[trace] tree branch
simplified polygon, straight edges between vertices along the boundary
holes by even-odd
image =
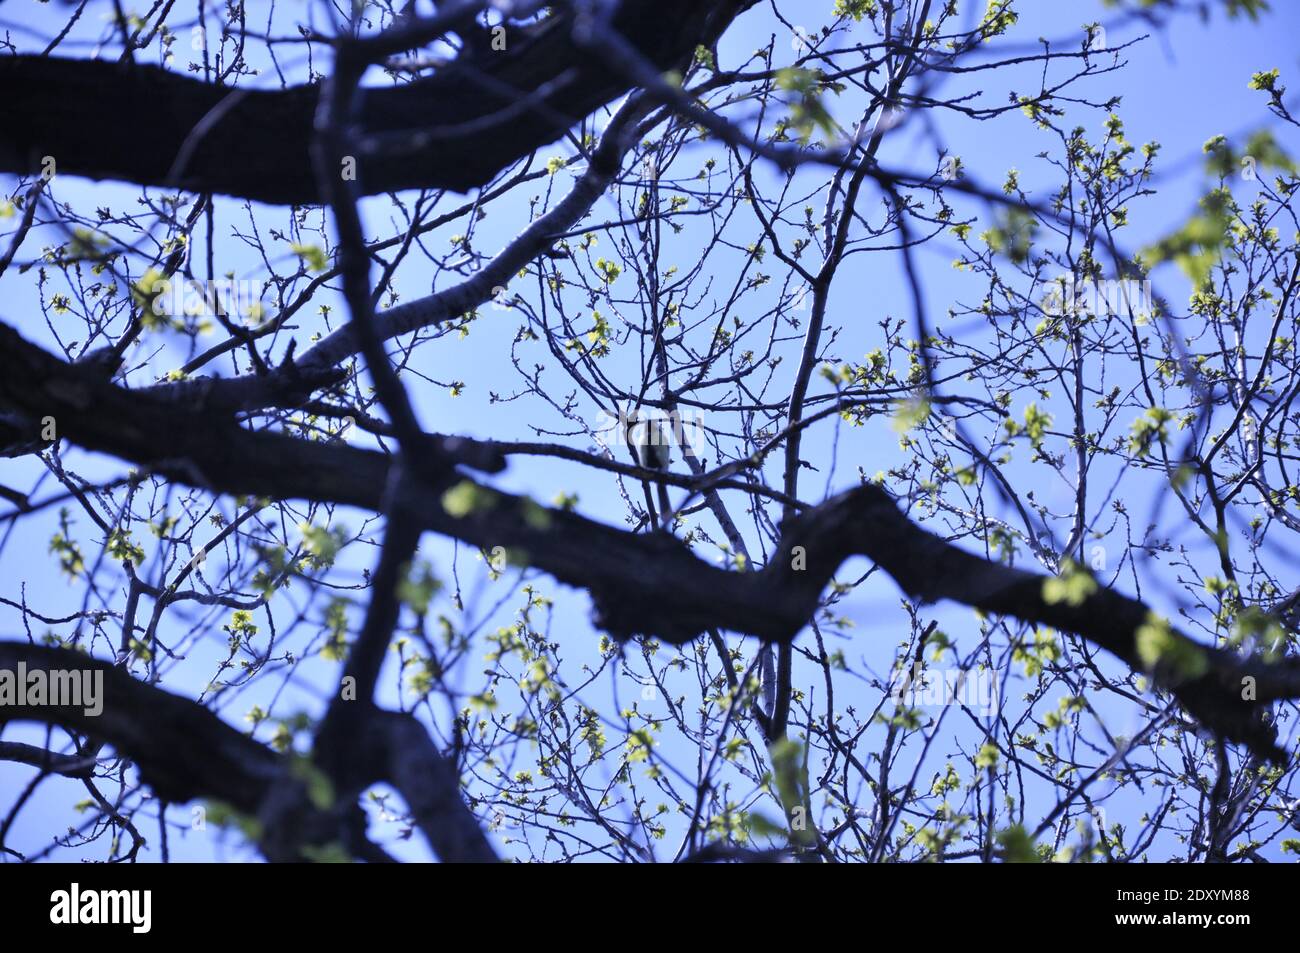
[[[949,599],[992,613],[1080,634],[1140,671],[1147,668],[1138,647],[1139,632],[1152,618],[1148,605],[1103,587],[1076,604],[1044,598],[1046,576],[1002,565],[962,550],[910,521],[883,489],[866,483],[782,523],[781,544],[766,567],[758,572],[732,572],[702,561],[682,542],[664,533],[634,534],[462,479],[451,512],[443,501],[453,475],[413,500],[412,517],[424,528],[486,548],[502,546],[515,557],[591,594],[598,624],[618,638],[649,634],[680,645],[711,628],[725,628],[782,644],[792,641],[818,608],[822,591],[846,558],[859,554],[875,560],[913,599]],[[333,502],[381,511],[392,458],[376,452],[295,439],[281,434],[245,431],[233,423],[153,400],[104,382],[26,342],[14,330],[0,325],[0,397],[32,417],[55,416],[61,435],[85,447],[148,465],[165,476],[214,491]],[[1265,706],[1278,699],[1300,697],[1300,661],[1269,664],[1203,645],[1170,628],[1170,658],[1182,659],[1181,665],[1157,664],[1151,674],[1206,727],[1277,759]],[[1243,699],[1246,678],[1253,679],[1254,698]]]
[[[319,86],[306,85],[277,90],[221,87],[157,67],[100,60],[74,60],[32,55],[0,57],[0,89],[10,107],[0,151],[0,172],[36,173],[47,155],[55,158],[60,173],[247,198],[274,204],[322,204],[325,199],[308,169]],[[427,187],[465,191],[485,184],[504,167],[557,138],[570,126],[629,90],[627,79],[573,43],[571,14],[561,12],[529,25],[507,27],[505,50],[463,55],[435,74],[397,87],[364,90],[358,136],[383,140],[386,147],[357,156],[357,182],[363,195]],[[702,44],[709,45],[753,0],[622,0],[611,24],[650,62],[666,70]],[[544,87],[551,92],[523,113],[509,108],[521,96]],[[436,134],[453,127],[457,135]]]

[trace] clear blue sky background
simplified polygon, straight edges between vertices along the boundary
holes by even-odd
[[[1235,138],[1271,122],[1264,95],[1246,88],[1252,72],[1279,67],[1283,81],[1298,89],[1300,2],[1274,0],[1275,11],[1258,24],[1215,15],[1208,25],[1186,16],[1126,53],[1127,68],[1075,89],[1098,100],[1122,90],[1121,113],[1131,142],[1158,141],[1163,145],[1157,194],[1134,209],[1128,241],[1134,247],[1175,227],[1191,210],[1202,186],[1201,145],[1216,132]],[[454,401],[442,389],[418,388],[419,413],[430,429],[501,438],[535,439],[534,426],[561,426],[488,402],[489,390],[512,391],[517,384],[502,355],[505,336],[480,325],[466,340],[427,347],[421,371],[440,380],[465,379],[471,386]],[[832,320],[846,328],[835,351],[844,359],[858,359],[879,344],[879,315],[911,315],[897,260],[863,256],[858,267],[838,279],[831,303]],[[980,182],[996,186],[1014,165],[1027,189],[1042,180],[1033,156],[1053,143],[1017,114],[986,125],[951,116],[938,119],[943,138]],[[45,553],[55,524],[52,514],[42,520],[27,519],[2,537],[0,576],[10,599],[24,582],[29,604],[51,614],[69,610],[67,589]],[[548,502],[559,491],[578,493],[582,511],[597,518],[622,519],[621,507],[610,479],[561,462],[530,459],[513,465],[498,484]],[[1077,48],[1084,23],[1114,17],[1097,2],[1022,1],[1013,39],[1049,38]],[[879,579],[851,596],[838,610],[859,622],[858,639],[879,639],[876,672],[885,671],[902,630],[889,627],[902,618],[893,584]],[[83,797],[74,781],[49,780],[23,812],[10,839],[25,852],[43,843],[43,835],[81,820],[68,806]],[[957,247],[945,238],[926,246],[920,257],[932,319],[954,300],[977,301],[979,296],[950,266]],[[61,5],[15,0],[0,6],[0,19],[11,28],[12,41],[27,51],[61,27],[66,9]],[[572,595],[559,598],[550,637],[564,640],[571,662],[597,658],[586,598]],[[15,324],[30,338],[49,344],[49,334],[36,317],[34,283],[11,272],[0,286],[0,318]],[[54,195],[85,210],[104,203],[127,209],[138,191],[135,187],[63,179],[57,180]],[[829,490],[851,486],[857,462],[873,473],[896,448],[894,434],[876,427],[869,436],[883,443],[849,446]],[[933,171],[938,159],[907,125],[888,138],[881,159],[888,166]],[[720,62],[765,44],[778,26],[761,6],[744,17],[728,35]],[[524,223],[518,202],[508,216],[497,210],[480,226],[476,245],[492,252]],[[291,688],[278,701],[277,712],[318,709],[337,672],[318,661],[318,694]],[[173,858],[249,857],[244,850],[226,851],[207,835],[172,836]],[[990,103],[1004,101],[1006,88],[1036,89],[1036,67],[1024,73],[979,77]],[[258,268],[248,250],[227,239],[217,249],[218,271]],[[199,691],[213,667],[192,659],[167,686],[174,691]],[[406,300],[428,292],[430,276],[418,263],[399,273],[397,287]],[[831,1],[779,5],[791,23],[820,24]],[[235,724],[254,702],[265,704],[277,683],[231,698],[222,713]],[[0,482],[25,489],[40,469],[30,461],[0,463]],[[33,775],[25,768],[0,762],[0,806]],[[85,476],[122,472],[122,467],[70,451],[67,459]],[[443,540],[425,539],[424,553],[445,576],[455,547]],[[369,547],[354,547],[338,570],[354,579],[373,554]],[[386,197],[367,199],[364,210],[375,232],[387,222]],[[972,628],[968,611],[935,613],[954,636]],[[1159,272],[1160,290],[1177,301],[1186,297],[1179,275]],[[1111,47],[1150,30],[1139,23],[1108,31]],[[0,635],[22,635],[17,613],[0,606]],[[505,593],[488,587],[470,617],[482,616]],[[44,733],[28,727],[8,728],[4,738],[40,742]],[[237,204],[225,202],[217,230],[239,219]],[[1078,116],[1093,134],[1101,128],[1102,113]],[[826,447],[829,434],[809,441],[806,456]],[[155,361],[156,368],[180,365],[182,352]],[[408,857],[424,856],[417,843],[394,848]],[[214,634],[212,658],[224,653],[224,635]],[[362,524],[361,513],[339,517],[354,530]],[[462,569],[478,557],[461,547],[458,557]],[[30,257],[42,242],[32,237],[19,258]],[[100,21],[92,21],[72,37],[98,31]],[[1296,155],[1300,142],[1278,133]],[[599,221],[612,207],[606,202],[592,216]],[[471,664],[465,687],[477,691]],[[89,11],[101,15],[109,6],[99,2]],[[15,179],[4,176],[3,189],[13,191]],[[284,219],[281,211],[266,211],[272,222]],[[543,578],[543,589],[554,595],[557,588]],[[155,542],[136,533],[147,549]]]

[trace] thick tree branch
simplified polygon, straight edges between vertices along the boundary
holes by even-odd
[[[360,859],[381,859],[382,853],[365,838],[364,815],[356,805],[356,794],[371,784],[386,780],[400,791],[440,860],[491,862],[497,858],[461,795],[457,775],[418,722],[407,714],[368,709],[353,754],[355,778],[332,779],[340,793],[334,805],[322,809],[308,797],[300,766],[245,735],[196,702],[134,679],[127,671],[73,650],[0,640],[0,670],[91,672],[104,681],[99,714],[87,715],[84,706],[8,705],[0,708],[0,725],[7,721],[30,721],[59,726],[107,743],[135,765],[142,781],[163,801],[180,804],[198,798],[219,801],[263,822],[265,832],[258,845],[269,860],[293,860],[312,855],[303,849],[340,842]],[[0,756],[69,776],[89,777],[92,765],[72,756],[54,755],[29,745],[2,743]]]
[[[1136,669],[1147,668],[1138,649],[1139,631],[1152,619],[1149,607],[1139,601],[1102,587],[1076,605],[1044,598],[1045,575],[1008,567],[964,551],[911,522],[882,488],[864,484],[783,523],[781,544],[766,568],[758,572],[733,572],[705,563],[680,541],[663,533],[637,535],[464,480],[450,513],[444,503],[445,481],[414,502],[412,515],[425,528],[483,547],[503,546],[515,557],[591,594],[598,624],[619,638],[643,634],[682,644],[710,628],[724,628],[780,643],[790,642],[817,610],[823,589],[845,559],[858,554],[873,559],[912,597],[928,601],[950,599],[981,610],[1080,634]],[[33,417],[55,416],[61,435],[83,446],[147,465],[172,479],[217,491],[334,502],[379,511],[392,459],[376,452],[299,440],[278,434],[246,431],[232,423],[133,394],[58,360],[0,325],[0,397]],[[1152,674],[1206,727],[1276,758],[1272,730],[1264,715],[1267,702],[1300,696],[1300,666],[1294,658],[1270,665],[1197,643],[1171,628],[1169,657],[1182,665],[1158,664]],[[1253,698],[1244,699],[1245,679],[1252,679]]]
[[[372,735],[385,756],[385,777],[401,794],[415,820],[440,860],[447,862],[495,863],[498,857],[461,795],[459,774],[454,764],[443,757],[422,725],[410,714],[380,711],[372,719]]]
[[[53,156],[61,173],[242,197],[275,204],[319,204],[324,201],[311,170],[310,149],[319,88],[313,85],[277,90],[219,87],[161,68],[101,60],[73,60],[31,55],[0,57],[0,89],[9,108],[0,156],[0,172],[41,172],[44,157]],[[507,27],[505,50],[465,54],[435,74],[397,87],[366,90],[358,112],[363,119],[357,135],[382,144],[357,156],[357,182],[363,195],[417,188],[444,188],[463,191],[483,185],[505,166],[556,139],[574,123],[628,91],[628,80],[574,44],[572,16],[564,12],[528,26]],[[700,44],[710,45],[753,0],[622,0],[611,24],[660,70],[678,64]],[[510,108],[520,97],[545,90],[525,112]]]
[[[267,793],[284,769],[284,758],[223,722],[217,715],[190,700],[139,681],[123,669],[75,651],[0,640],[0,669],[16,672],[21,663],[28,672],[61,670],[90,671],[103,678],[102,712],[88,716],[82,706],[0,706],[0,720],[28,720],[64,727],[107,742],[135,763],[141,778],[164,802],[183,803],[199,797],[222,801],[243,812],[255,815]]]

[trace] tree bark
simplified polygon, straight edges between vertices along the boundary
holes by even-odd
[[[760,572],[730,572],[699,559],[683,542],[663,533],[635,534],[480,485],[452,471],[414,500],[411,516],[421,527],[483,547],[503,546],[565,583],[586,590],[594,602],[596,623],[618,638],[648,634],[681,645],[711,628],[727,629],[781,644],[791,642],[816,612],[821,593],[846,558],[869,556],[911,597],[926,601],[950,599],[978,609],[1081,635],[1137,669],[1143,668],[1137,640],[1152,611],[1143,602],[1102,587],[1076,605],[1044,597],[1045,575],[1010,567],[962,550],[911,521],[885,491],[867,482],[783,523],[780,547]],[[60,360],[0,324],[0,398],[34,419],[54,417],[60,438],[146,466],[177,481],[214,491],[338,503],[380,512],[393,458],[382,453],[242,429],[233,421],[135,394]],[[1205,665],[1193,678],[1160,666],[1151,674],[1204,726],[1265,756],[1283,758],[1267,715],[1268,702],[1300,696],[1300,663],[1287,659],[1272,665],[1199,644],[1171,627],[1170,637]],[[450,507],[443,496],[456,483],[459,500],[471,502]],[[1254,693],[1242,692],[1248,678]]]
[[[48,156],[58,173],[246,198],[273,204],[322,204],[310,154],[319,85],[270,90],[218,86],[164,68],[106,61],[19,55],[0,58],[0,93],[6,104],[5,136],[0,141],[0,172],[39,174]],[[485,184],[504,167],[560,137],[571,125],[628,91],[628,81],[579,48],[573,40],[574,18],[564,13],[529,26],[507,27],[504,50],[468,52],[435,74],[396,87],[364,89],[357,114],[363,118],[356,139],[375,137],[376,150],[354,157],[361,195],[424,188],[466,191]],[[751,0],[623,0],[611,23],[658,69],[680,67],[700,44],[710,45]]]

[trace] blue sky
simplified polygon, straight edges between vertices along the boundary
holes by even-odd
[[[1101,99],[1123,90],[1122,114],[1130,140],[1163,144],[1156,194],[1135,208],[1129,242],[1134,247],[1171,230],[1190,213],[1203,185],[1201,146],[1216,133],[1236,139],[1264,125],[1275,128],[1263,95],[1246,87],[1253,72],[1280,67],[1284,81],[1297,74],[1300,3],[1275,0],[1276,11],[1257,23],[1215,15],[1208,24],[1182,16],[1161,32],[1133,23],[1108,30],[1107,45],[1116,46],[1147,32],[1151,37],[1125,53],[1128,65],[1118,73],[1087,81],[1075,93]],[[477,329],[466,340],[431,344],[420,371],[440,381],[464,379],[469,387],[454,399],[441,387],[413,385],[420,416],[429,429],[505,439],[537,439],[536,429],[559,429],[564,422],[491,402],[489,391],[511,392],[518,384],[502,356],[502,336]],[[1054,142],[1016,113],[985,124],[947,115],[937,121],[942,139],[982,183],[997,187],[1010,167],[1018,168],[1027,190],[1050,179],[1035,154]],[[866,255],[836,281],[829,310],[843,331],[834,350],[845,359],[856,359],[880,344],[876,315],[910,316],[909,298],[895,258],[884,268]],[[622,519],[622,506],[608,478],[559,461],[526,457],[501,476],[498,485],[548,502],[559,492],[577,493],[581,511],[597,518]],[[45,555],[53,524],[51,514],[42,520],[25,520],[3,536],[0,569],[10,599],[21,580],[31,605],[65,610],[68,591]],[[845,600],[837,610],[858,623],[857,643],[845,647],[869,657],[877,672],[887,671],[898,636],[874,637],[875,629],[889,630],[903,618],[893,584],[877,579]],[[1062,46],[1078,47],[1086,21],[1107,21],[1115,15],[1096,2],[1020,2],[1015,38],[1049,37]],[[22,850],[38,846],[44,831],[61,829],[79,820],[67,807],[82,796],[74,782],[51,780],[22,814],[12,836]],[[957,246],[945,236],[926,246],[918,256],[933,320],[953,300],[978,301],[978,295],[951,266]],[[573,662],[597,660],[596,640],[584,596],[564,593],[544,578],[533,580],[558,599],[550,628]],[[856,464],[872,472],[897,451],[893,433],[878,427],[869,433],[846,435],[839,469],[826,480],[829,493],[853,485]],[[939,162],[932,145],[907,123],[888,136],[880,159],[885,166],[931,172]],[[4,280],[0,315],[30,337],[48,344],[48,332],[33,318],[34,282],[9,274]],[[57,181],[56,197],[87,210],[101,204],[130,207],[136,188],[64,179]],[[722,45],[721,65],[767,42],[777,25],[762,6],[744,17]],[[0,6],[0,21],[19,21],[45,36],[62,25],[62,6],[17,0]],[[524,212],[517,202],[479,224],[475,245],[490,254],[522,226]],[[314,662],[315,693],[291,685],[277,701],[281,711],[318,709],[336,674],[324,663]],[[1007,90],[1036,88],[1036,66],[1018,72],[981,75],[975,83],[990,103],[1005,101]],[[481,585],[466,614],[473,619],[508,618],[514,604],[490,611],[517,577],[509,573],[502,583]],[[478,554],[427,537],[422,552],[444,576],[455,558],[464,572]],[[258,262],[246,247],[225,239],[217,245],[219,269],[256,270]],[[224,855],[209,837],[171,837],[172,857],[195,858]],[[407,300],[428,292],[433,276],[421,262],[399,273],[397,288]],[[234,724],[252,703],[266,704],[277,683],[230,698],[222,712]],[[85,476],[121,473],[122,467],[72,451],[67,458]],[[3,464],[0,483],[25,487],[40,469],[29,461]],[[174,691],[200,691],[212,667],[198,662],[188,685],[184,666],[167,685]],[[969,611],[945,608],[933,613],[954,636],[971,627]],[[369,546],[356,546],[338,569],[355,580],[374,554]],[[1185,282],[1168,267],[1155,275],[1159,289],[1174,300],[1185,300]],[[362,205],[372,230],[382,231],[389,214],[387,197],[374,197]],[[32,774],[27,769],[0,762],[0,789],[15,792]],[[17,614],[0,605],[0,629],[7,638],[20,634]],[[807,453],[822,459],[830,447],[831,430],[809,438]],[[169,342],[156,367],[176,366],[185,358],[175,342]],[[797,25],[812,4],[783,3],[780,9]],[[1104,113],[1087,111],[1077,118],[1094,134],[1100,130]],[[9,728],[4,738],[40,741],[42,731]],[[226,229],[241,217],[235,202],[222,206]],[[339,519],[354,530],[362,526],[363,514],[341,513]],[[36,45],[33,38],[13,30],[13,41],[24,51]],[[466,692],[477,691],[472,663],[463,674]],[[395,846],[404,856],[423,856],[417,844]],[[220,632],[208,650],[215,659],[225,648]],[[1300,142],[1279,130],[1279,138],[1297,153]],[[596,221],[612,209],[607,199],[592,214]],[[285,217],[279,210],[258,210],[272,221]],[[816,24],[831,3],[818,1]],[[22,251],[28,255],[40,244],[32,237]],[[804,495],[813,498],[818,482],[809,482]],[[703,163],[709,147],[694,147]],[[3,177],[6,191],[15,186],[14,177]],[[541,154],[566,154],[560,145]]]

